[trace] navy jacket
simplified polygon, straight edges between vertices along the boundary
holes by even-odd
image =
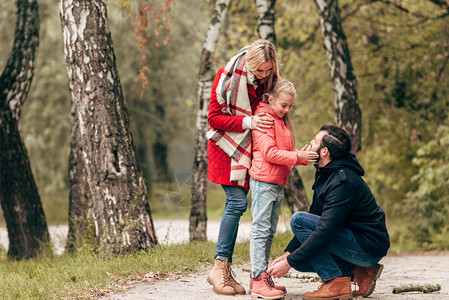
[[[364,171],[354,154],[350,153],[341,159],[333,160],[327,165],[321,168],[316,164],[316,170],[315,181],[312,187],[314,191],[313,200],[309,212],[316,215],[320,216],[320,223],[303,245],[295,236],[284,251],[292,252],[287,258],[290,265],[299,267],[303,263],[311,258],[328,244],[336,233],[343,227],[350,229],[354,234],[360,246],[370,255],[376,257],[382,257],[386,255],[390,245],[389,237],[385,223],[385,213],[377,204],[369,188],[362,178]]]

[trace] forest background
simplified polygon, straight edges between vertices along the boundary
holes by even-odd
[[[358,99],[362,114],[362,148],[357,155],[366,172],[365,180],[386,212],[394,251],[449,249],[449,124],[447,119],[449,84],[449,8],[431,0],[407,1],[367,1],[339,1],[342,19],[357,80]],[[176,2],[170,15],[173,25],[170,31],[151,35],[145,48],[140,48],[135,38],[137,2],[118,0],[108,2],[108,17],[121,82],[130,117],[140,167],[147,181],[151,208],[154,218],[187,218],[190,210],[190,177],[193,162],[198,74],[202,44],[214,3],[210,1],[187,0]],[[54,0],[40,0],[39,4],[40,16],[40,43],[36,68],[31,89],[23,109],[20,125],[47,219],[49,224],[66,224],[68,213],[68,159],[70,148],[70,96],[58,6]],[[322,124],[334,122],[334,113],[332,84],[325,56],[316,6],[313,1],[285,0],[276,3],[276,45],[282,65],[281,75],[296,84],[297,96],[292,114],[298,145],[308,144]],[[214,68],[218,69],[238,50],[257,38],[257,15],[254,2],[249,0],[233,1],[214,58]],[[13,42],[16,7],[14,1],[3,1],[0,6],[0,71],[4,68]],[[209,219],[219,219],[225,200],[219,186],[209,185],[207,201]],[[299,169],[311,199],[314,167]],[[150,1],[163,6],[163,1]]]

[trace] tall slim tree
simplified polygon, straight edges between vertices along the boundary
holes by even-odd
[[[105,255],[145,249],[157,244],[145,183],[137,164],[129,121],[116,65],[111,36],[108,25],[106,0],[60,0],[60,10],[64,41],[64,49],[72,99],[76,107],[82,148],[82,156],[88,189],[93,205],[93,216],[98,244]]]
[[[45,216],[36,184],[32,172],[28,156],[19,127],[19,121],[22,108],[29,91],[34,73],[36,54],[39,43],[39,21],[38,4],[36,0],[18,0],[17,5],[17,18],[13,48],[5,68],[0,77],[0,200],[8,229],[9,243],[8,256],[19,259],[32,257],[37,254],[43,245],[49,241],[49,235]]]
[[[273,43],[277,42],[276,41],[276,35],[274,27],[275,23],[275,8],[276,0],[255,0],[258,17],[258,33],[260,38],[268,40]]]
[[[303,211],[308,209],[309,203],[302,179],[297,169],[293,167],[289,176],[288,183],[285,188],[285,198],[292,214],[297,211]],[[274,26],[275,24],[275,6],[276,0],[255,0],[258,16],[258,33],[260,38],[268,40],[275,43],[276,39],[276,35]]]
[[[358,102],[356,78],[352,64],[349,50],[345,34],[342,27],[339,5],[337,0],[314,0],[318,9],[320,19],[321,29],[326,56],[332,80],[334,95],[335,123],[339,126],[347,130],[351,137],[352,141],[352,152],[357,153],[361,148],[361,131],[362,127],[361,116],[361,112]]]
[[[189,226],[190,240],[206,240],[207,219],[206,206],[207,182],[207,145],[206,132],[208,129],[207,117],[209,108],[209,102],[213,80],[215,74],[212,69],[212,61],[223,22],[226,17],[231,0],[216,0],[214,8],[207,32],[204,40],[199,73],[198,92],[199,101],[196,126],[195,147],[195,155],[193,163],[192,188],[191,190],[192,198],[192,206],[189,220],[190,224]]]

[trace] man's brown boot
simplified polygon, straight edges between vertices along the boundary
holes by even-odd
[[[216,259],[212,270],[208,276],[207,280],[213,287],[214,292],[225,295],[235,295],[235,290],[230,284],[228,275],[229,269],[228,261],[222,261]]]
[[[240,294],[242,295],[246,294],[246,292],[245,288],[236,281],[234,277],[235,275],[233,271],[232,270],[231,265],[228,260],[224,261],[228,264],[228,267],[226,269],[226,274],[229,284],[234,290],[236,294]]]
[[[356,266],[354,269],[354,283],[358,286],[358,290],[353,292],[353,296],[358,296],[367,297],[372,294],[374,290],[376,285],[376,281],[380,276],[383,269],[383,264],[377,264],[372,267],[364,267]]]
[[[309,293],[305,293],[303,297],[304,300],[315,300],[319,299],[322,300],[334,300],[338,299],[343,300],[352,299],[350,277],[338,277],[322,284],[317,291]]]

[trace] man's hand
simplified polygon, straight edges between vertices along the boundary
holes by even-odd
[[[268,274],[274,278],[279,278],[283,276],[289,271],[291,267],[287,260],[285,259],[280,261],[275,264],[272,264],[270,268],[267,271]]]
[[[254,130],[258,130],[265,133],[266,131],[263,129],[267,129],[272,127],[274,123],[274,120],[269,114],[265,113],[260,113],[251,117],[251,129]]]
[[[287,256],[291,253],[287,251],[283,254],[283,255],[275,259],[271,264],[271,266],[272,266],[283,260],[286,260]]]

